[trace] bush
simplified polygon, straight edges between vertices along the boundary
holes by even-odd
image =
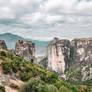
[[[52,73],[48,71],[43,73],[42,72],[41,78],[42,80],[48,83],[52,83],[51,84],[55,83],[58,78],[58,75],[56,73]]]
[[[79,92],[89,92],[87,87],[86,86],[82,86],[81,85],[80,90]]]
[[[12,82],[9,86],[12,88],[17,89],[19,89],[19,86],[13,83]]]
[[[17,60],[15,60],[11,62],[12,70],[12,71],[16,73],[19,69],[20,68],[19,64],[20,66],[20,62]]]
[[[46,84],[42,81],[39,79],[37,79],[31,78],[28,83],[22,86],[21,87],[19,91],[20,92],[31,92],[29,91],[34,92],[48,92],[47,89],[48,91]]]
[[[5,51],[0,51],[0,56],[6,56],[7,55]]]
[[[12,59],[13,58],[13,54],[10,52],[8,52],[6,53],[7,57]]]
[[[47,85],[48,89],[48,91],[46,92],[59,92],[59,90],[53,85]]]
[[[30,76],[28,76],[28,73],[24,72],[20,74],[21,80],[24,81],[28,81],[30,78]]]
[[[5,92],[5,87],[1,85],[0,86],[0,92]]]
[[[2,64],[3,71],[6,75],[7,74],[11,72],[11,62],[3,61]]]
[[[73,92],[71,90],[63,86],[61,86],[59,90],[59,92]]]

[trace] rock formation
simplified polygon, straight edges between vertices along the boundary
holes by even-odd
[[[59,40],[58,38],[54,38],[54,39],[48,46],[48,67],[47,65],[48,69],[49,69],[57,72],[61,74],[62,72],[63,74],[65,70],[69,67],[69,63],[70,51],[70,41],[68,40]]]
[[[0,40],[0,49],[7,50],[7,48],[6,44],[4,40]]]
[[[23,56],[25,59],[30,60],[35,57],[35,44],[30,41],[23,40],[19,40],[16,44],[15,49],[15,54],[21,56]]]
[[[79,67],[80,69],[80,71],[81,75],[80,73],[81,79],[82,81],[90,79],[92,79],[92,38],[87,38],[75,39],[70,42],[69,40],[60,40],[56,38],[48,45],[48,62],[47,67],[50,71],[51,70],[58,72],[61,76],[62,72],[63,74],[65,70],[69,68],[69,69],[71,68],[75,70],[72,71],[78,70]],[[70,67],[69,66],[70,64]]]
[[[80,39],[76,39],[72,40],[71,45],[72,43],[72,47],[73,59],[75,62],[75,64],[78,64],[78,67],[81,67],[82,81],[90,79],[92,79],[92,38],[84,38]]]
[[[86,65],[90,64],[88,65],[92,64],[92,38],[83,38],[81,39],[76,39],[72,40],[71,44],[72,42],[72,46],[73,50],[72,48],[73,52],[72,51],[73,54],[73,58],[75,61],[80,63],[84,65],[82,66]]]

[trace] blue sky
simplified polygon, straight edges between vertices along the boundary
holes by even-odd
[[[19,35],[25,38],[29,38],[37,40],[50,40],[54,37],[58,37],[62,39],[66,39],[64,38],[70,39],[82,37],[92,37],[92,0],[0,0],[0,33],[4,33],[8,32]]]

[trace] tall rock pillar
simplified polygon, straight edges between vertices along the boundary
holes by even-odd
[[[48,67],[47,65],[48,69],[49,69],[59,73],[60,74],[64,73],[65,70],[68,69],[69,65],[70,51],[70,41],[68,40],[60,40],[57,38],[55,38],[48,46]]]
[[[30,60],[35,57],[35,44],[30,41],[22,40],[18,40],[20,41],[16,42],[15,50],[15,54],[21,56],[23,56],[25,59]]]

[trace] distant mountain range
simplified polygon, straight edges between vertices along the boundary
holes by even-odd
[[[15,43],[19,40],[24,40],[33,41],[31,42],[35,43],[36,47],[36,56],[41,56],[46,55],[46,53],[47,49],[46,51],[47,47],[46,49],[47,45],[51,42],[49,41],[41,41],[29,39],[24,38],[14,34],[8,33],[3,33],[5,34],[0,34],[0,40],[4,40],[6,42],[8,49],[15,49]]]

